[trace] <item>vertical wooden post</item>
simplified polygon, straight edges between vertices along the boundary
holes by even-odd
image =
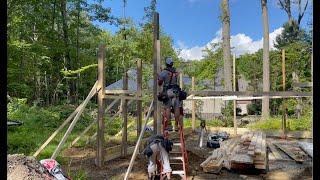
[[[96,164],[98,167],[102,167],[104,160],[104,132],[105,126],[104,121],[105,101],[104,102],[105,94],[105,67],[104,63],[105,57],[105,45],[101,45],[99,46],[98,59],[98,81],[97,90],[101,90],[98,93],[98,121],[97,140],[97,147],[96,160]]]
[[[285,80],[286,76],[285,71],[285,50],[282,50],[282,77],[283,91],[285,91]]]
[[[195,131],[195,125],[196,111],[196,101],[194,100],[192,100],[192,131]],[[195,89],[195,79],[196,78],[192,77],[192,91],[196,90]]]
[[[142,63],[141,59],[137,59],[137,95],[140,99],[142,96]],[[141,131],[142,125],[142,100],[138,100],[137,103],[137,137],[139,136]]]
[[[121,101],[122,101],[121,106],[122,104],[122,109],[123,125],[122,142],[121,150],[121,154],[124,158],[127,154],[127,119],[128,121],[127,114],[127,100],[124,98],[122,98]],[[123,76],[123,90],[128,90],[128,76],[126,71]]]
[[[179,84],[181,89],[183,89],[183,74],[184,73],[180,72],[179,77]]]
[[[160,110],[159,105],[160,105],[158,101],[157,96],[159,93],[159,88],[157,83],[158,75],[160,72],[160,47],[159,28],[159,13],[155,12],[154,15],[154,26],[153,49],[153,59],[154,75],[153,73],[154,81],[153,93],[154,99],[153,103],[154,107],[154,112],[153,116],[154,120],[153,127],[154,125],[154,134],[160,134],[161,132],[161,125]]]
[[[179,75],[179,84],[181,89],[183,89],[183,72],[180,72]],[[182,127],[184,127],[183,115],[180,115],[180,119]],[[176,123],[173,124],[175,124],[174,129],[175,130],[179,128],[177,126],[176,128]]]
[[[283,91],[285,91],[286,86],[285,81],[286,77],[285,70],[285,51],[283,48],[282,53],[282,77]],[[283,114],[282,122],[282,126],[283,136],[285,139],[286,135],[286,108],[285,99],[283,99],[283,111],[282,116]]]
[[[233,112],[234,118],[234,134],[237,135],[237,126],[236,111],[237,104],[236,100],[233,100],[233,104],[234,114]],[[235,64],[235,53],[233,56],[233,90],[235,93],[236,89],[236,71],[235,67],[236,69]]]

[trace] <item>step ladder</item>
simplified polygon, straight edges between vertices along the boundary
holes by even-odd
[[[185,142],[184,135],[183,126],[181,122],[178,122],[179,142],[173,142],[173,146],[172,151],[169,152],[169,155],[170,165],[172,169],[172,175],[177,175],[181,176],[182,179],[185,180],[187,179],[188,163],[188,159],[187,152],[185,146]],[[169,137],[169,132],[167,129],[169,120],[168,122],[164,115],[163,118],[162,125],[163,123],[163,136],[168,139]],[[165,178],[166,174],[162,172],[162,167],[160,166],[161,173],[160,174],[160,179],[162,180]]]

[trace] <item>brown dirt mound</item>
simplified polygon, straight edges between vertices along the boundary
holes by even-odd
[[[48,180],[52,180],[54,179],[41,165],[35,158],[35,157],[30,156],[26,156],[22,154],[14,154],[10,155],[11,154],[7,155],[7,174],[8,180],[44,180],[42,179]]]

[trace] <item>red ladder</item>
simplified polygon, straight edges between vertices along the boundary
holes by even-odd
[[[181,176],[183,180],[187,180],[188,163],[188,159],[187,152],[185,146],[185,141],[184,137],[183,124],[180,122],[178,122],[178,126],[179,136],[180,141],[178,142],[174,142],[172,151],[170,151],[169,160],[170,158],[170,164],[171,168],[174,166],[180,166],[181,169],[174,170],[172,171],[172,175],[179,175]],[[168,125],[169,121],[166,118],[164,114],[162,114],[163,122],[162,120],[163,130],[163,134],[164,138],[168,139],[169,137]],[[160,178],[162,180],[166,175],[162,171],[162,167],[160,164],[160,171],[161,169]],[[178,150],[173,147],[177,147],[180,149]],[[182,117],[181,120],[182,122]]]

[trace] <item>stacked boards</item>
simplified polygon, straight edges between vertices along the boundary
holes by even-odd
[[[243,135],[242,135],[240,139],[232,139],[221,143],[220,148],[214,150],[211,156],[210,156],[200,165],[205,172],[211,172],[215,173],[220,171],[222,167],[229,169],[237,169],[241,170],[250,168],[254,168],[263,170],[267,170],[268,165],[268,161],[266,141],[266,135],[261,132],[249,132]]]
[[[208,172],[217,173],[224,167],[228,169],[232,168],[230,166],[229,160],[230,161],[229,157],[231,157],[231,155],[238,142],[238,139],[231,139],[229,140],[220,142],[220,148],[218,148],[213,151],[211,156],[210,156],[202,163],[200,165],[203,169],[204,172]]]

